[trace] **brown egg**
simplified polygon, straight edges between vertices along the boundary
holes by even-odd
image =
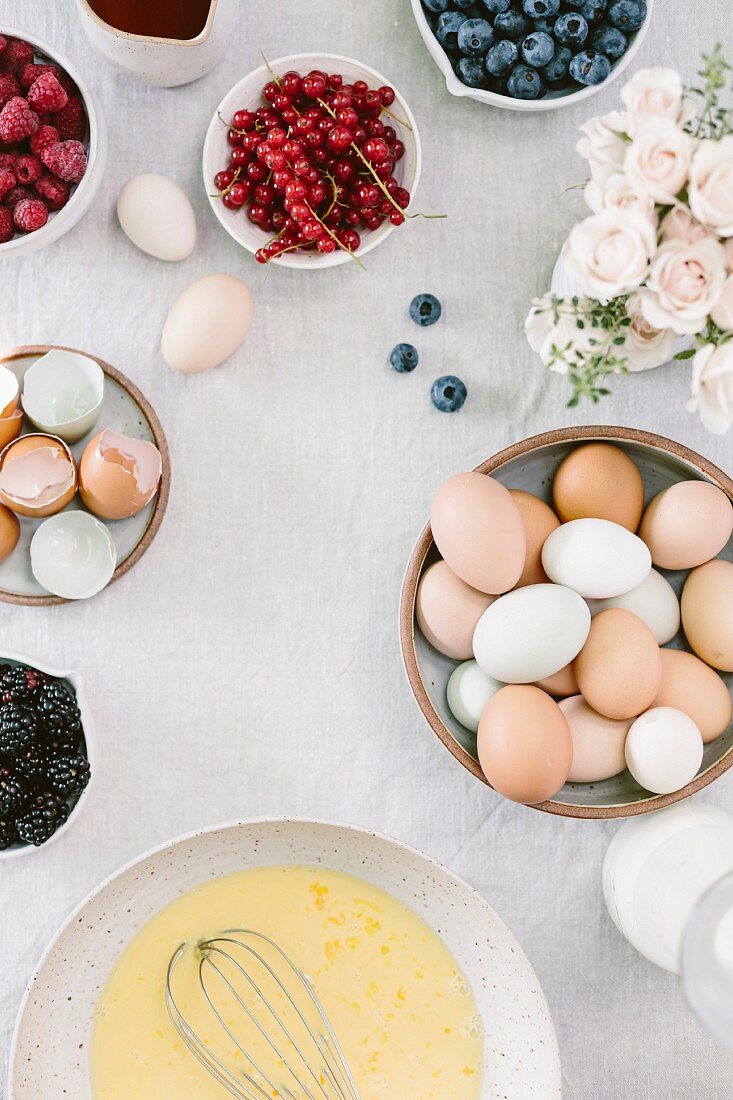
[[[535,685],[555,697],[563,697],[577,694],[579,689],[575,675],[573,663],[565,666],[557,672],[540,680],[535,681]]]
[[[615,719],[635,718],[651,705],[658,692],[662,673],[659,646],[647,625],[638,617],[625,609],[614,608],[599,613],[592,621],[587,641],[574,663],[574,669],[580,691],[590,706],[604,716]]]
[[[601,518],[617,523],[633,532],[637,529],[643,511],[644,491],[641,475],[633,460],[620,448],[609,443],[589,443],[577,447],[561,462],[555,474],[552,491],[555,511],[562,522],[583,518]]]
[[[7,446],[0,456],[0,502],[17,514],[33,518],[47,517],[61,511],[75,495],[77,487],[77,472],[73,457],[65,443],[56,437],[44,434],[29,434],[19,438]]]
[[[626,768],[625,751],[625,741],[632,719],[615,720],[606,717],[593,710],[580,694],[562,700],[558,705],[568,721],[573,744],[573,759],[568,778],[569,782],[589,783],[602,781],[618,774]]]
[[[438,549],[452,570],[468,584],[482,592],[500,594],[512,589],[521,575],[525,562],[526,540],[519,509],[506,488],[491,477],[475,472],[467,472],[450,477],[439,489],[431,509],[431,529]]]
[[[653,707],[671,707],[685,713],[693,720],[700,731],[704,743],[709,743],[723,734],[729,726],[733,712],[733,703],[727,685],[717,673],[697,657],[685,651],[661,648],[660,653],[662,664],[662,681],[657,695],[652,704]]]
[[[714,558],[725,546],[733,531],[733,506],[725,493],[718,487],[707,482],[690,480],[674,484],[656,495],[646,508],[639,530],[639,535],[649,548],[654,564],[662,568],[674,570],[694,568]]]
[[[547,583],[548,579],[541,562],[541,552],[545,541],[551,532],[560,526],[560,522],[550,507],[543,501],[531,493],[512,489],[510,493],[519,510],[525,532],[526,544],[525,564],[521,575],[515,587],[521,587],[532,584]]]
[[[511,800],[526,804],[536,804],[554,796],[565,783],[572,763],[572,740],[568,724],[558,705],[546,693],[531,685],[509,685],[499,690],[489,701],[480,720],[478,734],[478,753],[481,766],[487,779],[496,790]]]
[[[692,649],[705,663],[723,671],[733,671],[733,563],[717,559],[698,567],[689,574],[682,591],[681,610],[683,630]]]
[[[157,492],[162,470],[162,458],[156,446],[148,441],[128,437],[107,428],[95,436],[87,445],[83,453],[79,470],[79,484],[82,501],[91,512],[105,519],[121,519],[137,514],[150,502]]]
[[[495,597],[482,593],[468,585],[457,576],[444,561],[438,561],[429,566],[422,576],[417,590],[415,610],[418,626],[428,642],[442,653],[456,660],[466,660],[473,657],[472,643],[475,626],[486,608],[494,601]]]
[[[20,534],[20,525],[16,515],[9,509],[3,505],[0,505],[0,562],[8,558],[15,548],[18,542]]]

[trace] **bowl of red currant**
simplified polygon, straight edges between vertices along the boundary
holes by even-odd
[[[297,268],[330,267],[349,262],[357,262],[409,219],[421,168],[421,146],[417,125],[408,104],[381,74],[357,61],[337,55],[297,54],[266,63],[237,83],[222,99],[208,128],[203,151],[203,178],[213,212],[227,232],[262,263]]]

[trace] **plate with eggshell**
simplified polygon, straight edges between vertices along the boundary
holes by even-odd
[[[437,488],[429,522],[423,529],[408,561],[400,605],[401,650],[410,687],[423,716],[443,744],[468,771],[511,800],[557,815],[581,818],[625,817],[664,807],[705,787],[733,765],[733,479],[706,459],[675,441],[632,428],[594,425],[551,431],[514,444]]]
[[[170,475],[169,453],[163,429],[150,403],[127,377],[103,360],[76,349],[53,345],[18,347],[0,355],[0,600],[21,605],[46,606],[90,597],[129,571],[147,550],[160,527],[167,504]]]

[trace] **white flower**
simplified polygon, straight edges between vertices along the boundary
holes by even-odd
[[[686,408],[691,412],[698,411],[704,427],[713,434],[723,434],[733,426],[733,342],[729,341],[719,346],[705,345],[698,350],[692,362],[693,375],[692,379],[691,396]]]
[[[644,297],[641,308],[648,323],[658,329],[669,328],[679,335],[694,334],[703,328],[711,311],[719,300],[726,275],[724,249],[716,240],[709,238],[690,243],[682,240],[672,240],[661,244],[651,266],[647,286],[652,293]]]
[[[733,237],[733,135],[727,135],[719,140],[707,140],[700,142],[691,163],[688,193],[689,204],[693,214],[699,221],[722,237]]]
[[[694,218],[686,206],[677,203],[664,217],[661,224],[662,240],[681,240],[691,243],[703,239],[711,237],[709,231]]]
[[[584,135],[576,145],[576,152],[588,161],[592,178],[604,183],[609,176],[622,170],[628,144],[621,135],[626,132],[627,116],[621,112],[612,112],[607,115],[593,117],[579,128]]]
[[[647,196],[659,204],[671,204],[687,182],[692,152],[691,138],[673,122],[666,118],[649,117],[644,119],[635,131],[633,140],[627,151],[624,167],[625,173],[631,185],[639,194]]]
[[[654,368],[667,362],[673,355],[675,340],[675,334],[668,329],[658,330],[649,324],[642,311],[642,302],[649,293],[646,289],[642,289],[629,297],[625,307],[633,322],[626,330],[626,340],[624,345],[619,348],[619,355],[628,357],[628,370],[635,372]]]
[[[654,198],[643,196],[633,187],[626,176],[621,173],[614,173],[602,184],[595,180],[590,180],[584,190],[584,197],[587,205],[595,214],[604,209],[615,208],[635,210],[648,217],[655,228],[658,222]]]
[[[728,271],[733,272],[733,237],[725,239],[725,246],[726,260]]]
[[[733,275],[729,275],[724,284],[722,292],[718,301],[711,311],[711,317],[713,321],[717,326],[725,331],[733,331]]]
[[[654,228],[648,218],[634,210],[609,208],[591,216],[575,225],[569,236],[565,252],[565,262],[567,273],[576,280],[584,294],[604,302],[636,289],[645,279],[648,273],[650,260],[656,248],[656,236]]]
[[[675,70],[659,67],[639,71],[624,87],[621,93],[621,97],[627,109],[628,118],[627,133],[634,135],[640,124],[644,124],[649,118],[665,118],[676,124],[681,118],[683,89],[679,74]]]

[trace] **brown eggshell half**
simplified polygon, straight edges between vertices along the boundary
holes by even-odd
[[[591,707],[606,717],[617,719],[636,717],[650,707],[658,692],[661,681],[662,670],[659,646],[646,624],[637,616],[625,609],[613,608],[600,613],[592,620],[589,635],[583,648],[573,664],[580,692]]]
[[[78,485],[77,469],[71,452],[66,444],[57,437],[40,433],[32,433],[21,437],[10,443],[0,455],[0,502],[17,514],[32,518],[43,518],[55,514],[63,509],[75,495]],[[33,504],[26,499],[19,501],[9,494],[10,467],[17,461],[29,459],[35,452],[48,450],[54,451],[61,458],[65,459],[69,467],[66,487],[58,489],[58,493],[44,503]],[[46,464],[45,454],[36,460],[39,464],[37,476],[42,472],[40,463]]]
[[[147,441],[129,437],[105,428],[87,444],[81,459],[79,471],[79,484],[81,497],[87,508],[96,515],[109,520],[122,519],[137,514],[152,500],[158,489],[162,468],[160,453],[155,445]]]
[[[710,666],[691,653],[681,650],[661,648],[660,653],[662,664],[662,679],[658,693],[652,704],[653,707],[672,707],[688,715],[695,723],[700,731],[704,744],[716,739],[726,731],[733,715],[733,702],[726,683]]]
[[[560,521],[550,507],[538,497],[525,491],[512,489],[510,493],[519,510],[525,532],[526,544],[525,564],[516,587],[549,582],[541,561],[541,553],[544,543],[551,532],[560,526]]]
[[[530,685],[508,685],[497,692],[489,701],[480,720],[477,740],[479,761],[489,783],[499,792],[511,800],[526,804],[536,804],[552,797],[566,782],[572,762],[572,739],[567,721],[557,703],[537,687]]]
[[[19,436],[23,425],[23,413],[21,409],[17,409],[0,418],[0,451]]]
[[[617,523],[633,532],[637,529],[643,511],[644,491],[642,477],[635,463],[622,449],[610,443],[590,443],[574,448],[559,465],[554,477],[552,490],[554,510],[562,522],[583,518],[601,518]]]
[[[474,630],[480,617],[495,598],[470,587],[456,575],[444,561],[438,561],[429,566],[425,571],[418,586],[415,609],[418,626],[429,643],[442,653],[456,660],[466,660],[473,657],[472,643]]]
[[[3,505],[0,505],[0,561],[6,560],[14,550],[18,542],[20,535],[20,525],[16,515],[9,509]]]
[[[655,496],[645,510],[638,534],[649,547],[654,565],[671,570],[691,569],[713,559],[726,544],[733,531],[733,506],[725,493],[718,487],[707,482],[690,480],[672,485]]]
[[[689,575],[682,590],[681,611],[683,630],[692,649],[706,663],[722,671],[733,671],[733,563],[717,559],[696,568]]]

